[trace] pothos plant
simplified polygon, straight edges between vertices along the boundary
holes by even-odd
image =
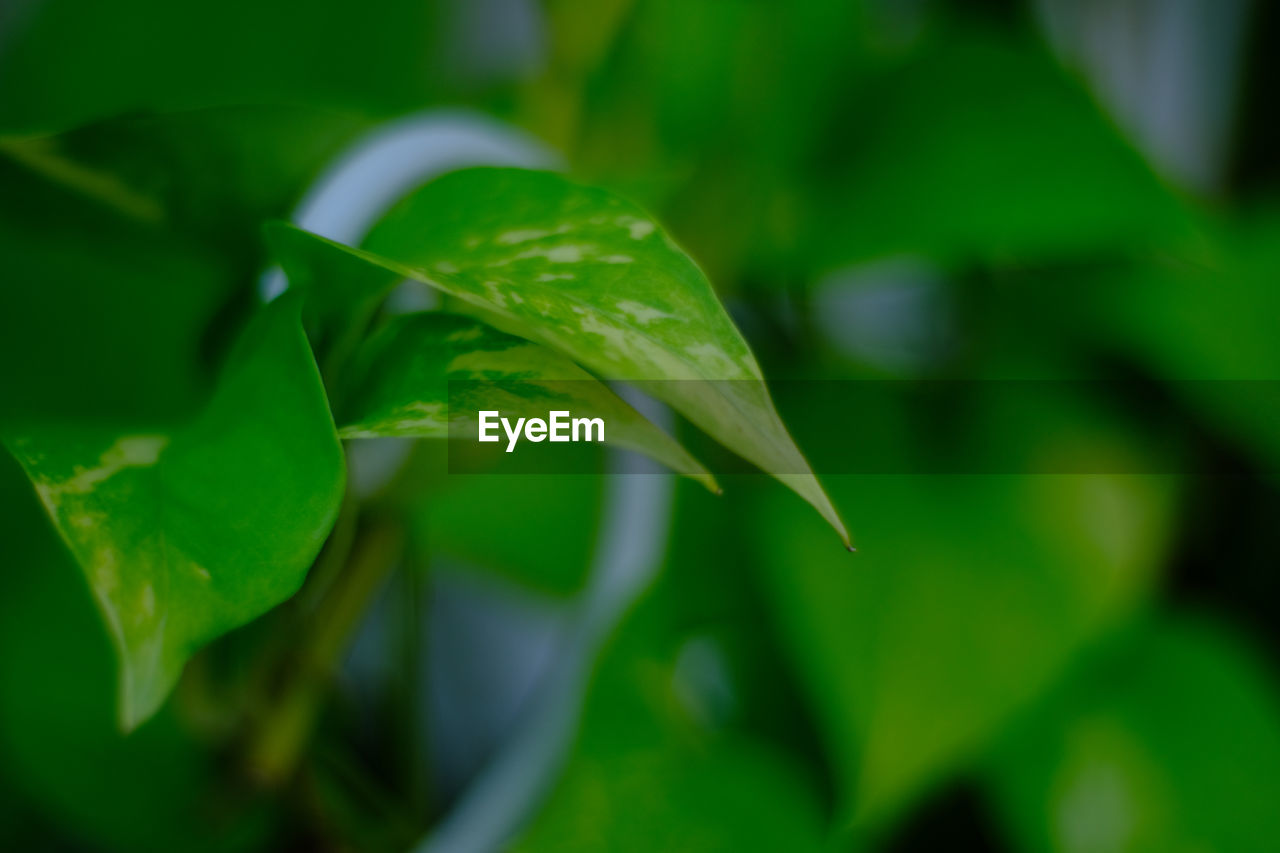
[[[379,223],[360,248],[342,245],[281,222],[266,226],[267,242],[291,284],[283,296],[258,306],[237,334],[206,403],[178,427],[139,433],[85,418],[5,427],[4,442],[22,465],[89,583],[119,660],[118,719],[126,731],[144,722],[167,700],[189,659],[207,643],[293,597],[310,573],[325,589],[331,623],[352,622],[361,602],[359,566],[379,532],[354,533],[362,510],[348,488],[343,443],[385,436],[447,438],[451,427],[487,405],[486,388],[499,395],[500,384],[475,386],[465,411],[449,411],[448,382],[481,379],[520,382],[525,403],[545,410],[564,398],[557,381],[572,380],[575,409],[607,414],[613,439],[718,492],[713,476],[678,443],[617,396],[607,381],[636,382],[716,440],[779,479],[812,505],[849,544],[839,516],[790,438],[771,401],[758,365],[699,268],[644,211],[616,196],[548,172],[485,168],[450,173],[412,192]],[[380,308],[389,292],[407,278],[443,293],[445,310],[388,317]]]

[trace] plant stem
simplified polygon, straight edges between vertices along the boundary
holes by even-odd
[[[339,660],[369,604],[402,554],[405,535],[401,524],[382,516],[359,521],[352,548],[343,570],[321,594],[313,612],[303,625],[299,654],[290,659],[284,684],[249,743],[246,762],[251,776],[265,786],[277,786],[290,778],[313,732],[317,718]]]

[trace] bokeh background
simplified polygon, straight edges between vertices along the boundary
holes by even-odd
[[[447,475],[437,446],[386,445],[352,461],[369,499],[410,521],[407,556],[358,626],[318,701],[319,727],[286,778],[261,778],[245,741],[255,661],[302,615],[274,613],[205,650],[159,717],[126,738],[113,728],[111,653],[83,581],[11,458],[0,458],[0,847],[15,850],[726,850],[1263,851],[1280,849],[1280,395],[1280,123],[1280,7],[1262,0],[596,0],[367,0],[363,2],[9,0],[0,6],[0,392],[14,408],[74,417],[176,418],[199,402],[233,325],[271,279],[259,227],[272,217],[314,222],[392,200],[435,171],[485,161],[560,168],[646,204],[705,269],[779,391],[781,413],[818,472],[842,471],[842,453],[865,442],[883,449],[878,473],[822,476],[861,550],[847,555],[809,507],[763,476],[730,476],[723,498],[606,458],[600,476]],[[981,391],[989,380],[1085,380],[1056,395],[1053,446],[1115,461],[1088,473],[1055,473],[1042,459],[1009,469],[1018,416]],[[955,380],[963,406],[920,405],[915,380]],[[850,380],[882,381],[873,407],[839,391]],[[353,156],[380,139],[371,176],[351,183]],[[426,307],[407,293],[397,310]]]

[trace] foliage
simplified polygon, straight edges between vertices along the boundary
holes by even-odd
[[[1276,686],[1277,312],[1277,171],[1251,154],[1275,136],[1264,61],[1279,15],[1258,13],[1256,44],[1242,54],[1235,159],[1214,192],[1182,181],[1141,146],[1112,103],[1046,43],[1042,4],[696,0],[513,3],[509,28],[458,2],[287,3],[42,0],[0,12],[0,543],[0,845],[6,849],[437,849],[482,794],[486,827],[518,850],[784,849],[1265,850],[1276,847],[1280,712]],[[366,232],[336,240],[295,224],[301,201],[358,142],[423,112],[457,118],[458,105],[486,114],[497,134],[527,133],[564,155],[562,170],[450,166],[416,181]],[[545,455],[466,456],[482,408],[531,417],[562,407],[609,422],[606,446],[580,448],[571,471]],[[990,380],[1065,391],[1034,406],[1057,426],[1046,444],[1023,447],[1026,423]],[[492,780],[507,760],[546,754],[548,772],[526,801]],[[275,266],[290,285],[277,299],[260,296]],[[1075,458],[1104,461],[1100,470],[1053,467]]]

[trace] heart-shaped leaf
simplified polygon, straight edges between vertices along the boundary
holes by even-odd
[[[1130,619],[1149,593],[1172,517],[1171,486],[1160,479],[1109,475],[1049,476],[881,476],[871,491],[859,477],[836,477],[832,485],[868,522],[865,571],[845,572],[814,543],[815,529],[800,515],[779,505],[765,505],[752,529],[760,531],[768,596],[817,714],[838,777],[840,820],[872,836],[892,825],[914,801],[964,766],[1019,709],[1036,700],[1083,649]],[[923,536],[919,518],[931,519]]]
[[[255,618],[296,591],[336,517],[345,480],[341,452],[316,367],[300,325],[298,300],[290,299],[267,307],[252,321],[233,351],[213,397],[196,420],[170,433],[124,434],[113,427],[79,421],[6,435],[6,442],[28,473],[52,519],[85,572],[120,659],[119,718],[127,730],[148,718],[165,699],[190,655],[213,638]]]
[[[842,522],[776,413],[756,361],[697,265],[641,209],[604,191],[580,185],[553,173],[489,168],[462,170],[433,181],[405,199],[370,235],[366,250],[346,248],[349,253],[455,296],[458,308],[502,329],[556,349],[604,379],[641,383],[645,390],[672,406],[717,440],[779,479],[811,503],[848,543]],[[287,225],[275,225],[273,238],[279,245],[301,240],[330,242]]]

